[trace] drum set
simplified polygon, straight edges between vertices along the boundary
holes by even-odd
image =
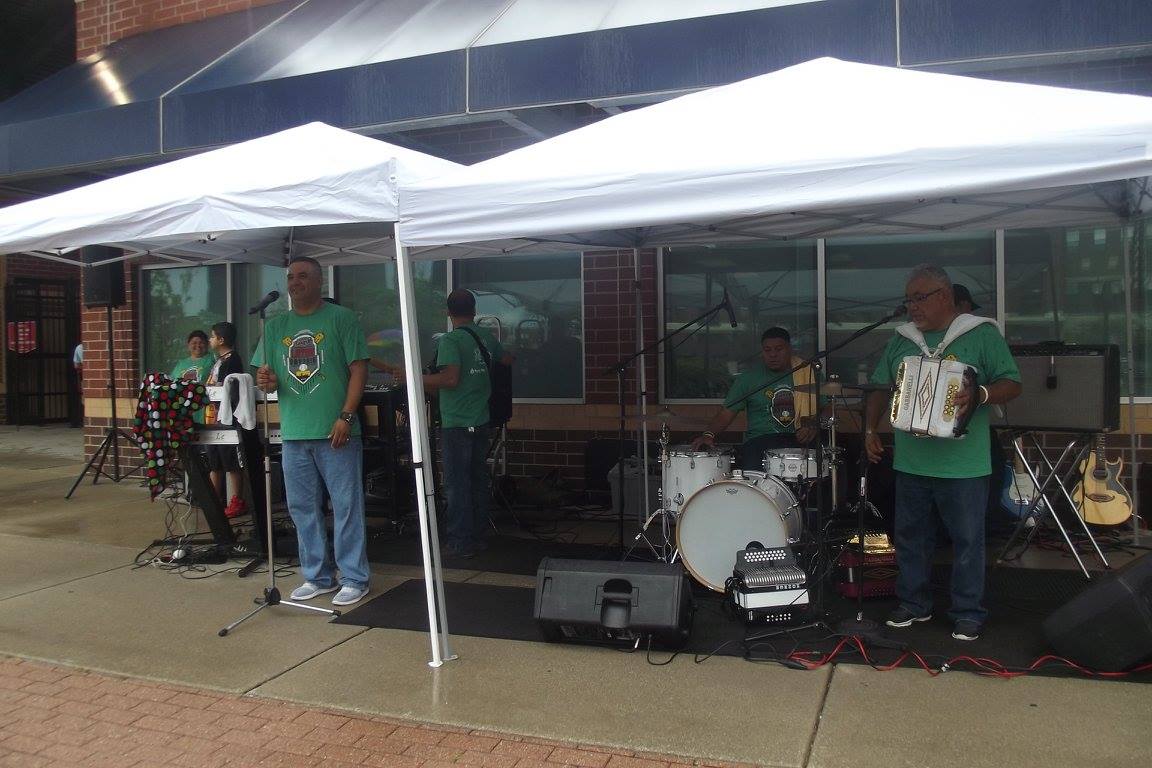
[[[660,431],[661,482],[658,507],[644,522],[634,539],[633,548],[645,542],[656,558],[667,563],[679,560],[694,579],[710,590],[723,593],[731,576],[736,553],[752,546],[766,549],[789,548],[803,543],[806,528],[816,524],[816,484],[827,482],[831,510],[840,505],[838,476],[843,452],[836,439],[837,416],[836,405],[838,390],[832,393],[832,415],[820,422],[830,438],[823,448],[783,448],[764,451],[760,470],[735,469],[730,449],[695,449],[690,445],[670,445],[667,422]]]

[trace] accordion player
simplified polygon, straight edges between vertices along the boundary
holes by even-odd
[[[961,438],[966,434],[968,424],[974,414],[977,397],[977,369],[961,361],[914,355],[904,357],[897,370],[891,402],[890,417],[893,428],[918,436],[946,438]],[[968,406],[962,409],[956,405],[956,394],[965,390],[969,393]]]

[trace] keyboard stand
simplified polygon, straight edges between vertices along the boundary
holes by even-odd
[[[1050,516],[1080,568],[1086,579],[1091,580],[1092,576],[1072,541],[1064,524],[1056,512],[1048,493],[1058,499],[1061,494],[1071,510],[1076,510],[1076,519],[1105,569],[1110,566],[1072,498],[1069,489],[1079,478],[1079,469],[1092,447],[1092,435],[1087,434],[1075,436],[1064,448],[1054,463],[1033,431],[1011,433],[1013,437],[1027,437],[1044,465],[1037,474],[1027,460],[1019,440],[1013,439],[1013,447],[1018,459],[1029,475],[1036,489],[1029,507],[998,556],[997,563],[1004,562],[1005,556],[1028,526],[1030,519],[1035,523],[1028,531],[1024,544],[1024,550],[1028,547],[1039,528],[1045,516]],[[1066,471],[1061,474],[1061,470],[1069,456],[1073,457]]]

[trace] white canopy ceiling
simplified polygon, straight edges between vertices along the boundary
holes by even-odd
[[[460,168],[453,163],[317,122],[156,166],[52,196],[0,209],[0,253],[25,251],[76,261],[79,254],[66,255],[73,249],[90,244],[109,244],[180,260],[240,260],[281,264],[289,237],[294,243],[293,252],[328,257],[331,262],[379,259],[378,253],[393,254],[391,223],[397,220],[397,187],[399,179],[416,180]]]
[[[1152,172],[1152,98],[1002,82],[852,63],[825,58],[618,115],[488,161],[426,181],[402,185],[401,238],[406,245],[464,244],[528,238],[612,247],[1000,227],[1022,227],[1109,221],[1140,203],[1123,180],[1146,177]]]

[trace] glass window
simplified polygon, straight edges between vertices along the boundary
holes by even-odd
[[[584,382],[582,274],[580,253],[468,260],[457,262],[456,285],[473,291],[477,298],[477,324],[489,329],[517,359],[513,369],[513,393],[520,398],[582,398]]]
[[[337,267],[335,277],[336,299],[342,305],[354,311],[367,338],[369,353],[374,358],[400,365],[404,363],[399,294],[395,264],[389,261],[376,264]],[[412,264],[422,360],[431,362],[434,348],[434,338],[444,332],[447,323],[445,313],[447,262],[417,262]],[[374,368],[369,367],[369,383],[386,383],[389,377]]]
[[[903,298],[906,279],[911,269],[922,263],[932,263],[945,269],[954,283],[966,285],[979,307],[975,314],[995,318],[995,236],[990,231],[922,236],[899,236],[831,239],[826,242],[827,342],[830,349],[843,342],[855,332],[894,310]],[[907,321],[901,318],[873,331],[831,355],[828,369],[846,382],[867,381],[896,324]]]
[[[197,329],[207,332],[211,325],[227,318],[227,299],[225,265],[141,269],[142,327],[141,331],[142,347],[141,365],[143,372],[158,371],[169,373],[177,361],[187,356],[186,340],[189,333]]]
[[[248,310],[259,303],[263,297],[273,290],[280,292],[280,298],[268,307],[265,314],[268,319],[287,311],[289,303],[286,287],[286,271],[284,267],[255,264],[237,264],[233,266],[234,307],[236,316],[233,320],[237,328],[237,349],[246,367],[252,359],[256,345],[259,341],[259,315],[248,315]]]
[[[1055,340],[1071,343],[1119,345],[1121,356],[1121,393],[1128,395],[1123,250],[1121,227],[1096,227],[1039,229],[1007,231],[1005,237],[1006,332],[1009,343],[1032,343]],[[1136,396],[1152,395],[1149,384],[1150,348],[1146,319],[1152,289],[1152,273],[1144,258],[1149,242],[1144,220],[1134,226],[1132,270]]]
[[[770,327],[779,326],[789,330],[797,354],[810,354],[817,346],[817,286],[815,241],[732,246],[666,248],[664,252],[664,333],[671,332],[718,304],[727,288],[739,327],[733,330],[725,312],[717,313],[707,326],[695,331],[689,328],[666,344],[664,355],[665,398],[689,398],[723,398],[734,376],[749,363],[760,359],[760,335]]]

